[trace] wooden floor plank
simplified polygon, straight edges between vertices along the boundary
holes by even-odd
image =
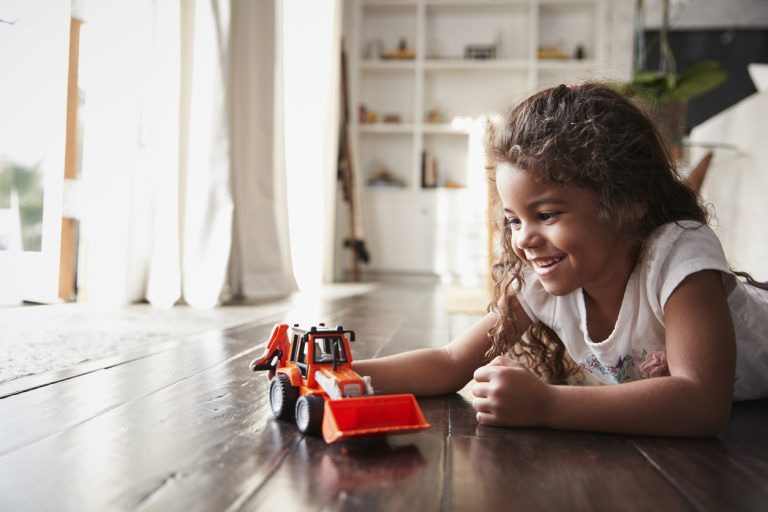
[[[188,509],[203,501],[210,503],[212,509],[225,509],[239,494],[238,482],[267,477],[293,442],[293,429],[285,436],[280,435],[283,425],[268,422],[270,415],[266,402],[266,382],[254,377],[247,367],[250,356],[244,355],[225,365],[219,365],[106,412],[0,457],[3,470],[0,484],[0,510],[44,509],[49,496],[67,497],[58,510],[82,510],[133,509],[157,504],[166,509]]]
[[[445,470],[445,451],[446,437],[440,426],[447,414],[445,397],[420,400],[427,421],[437,426],[423,433],[356,440],[329,446],[320,439],[309,437],[302,438],[272,478],[250,496],[242,505],[242,510],[378,510],[398,512],[405,510],[434,511],[441,510]]]
[[[693,510],[692,505],[645,460],[625,437],[589,433],[520,428],[498,428],[479,425],[476,421],[468,387],[450,401],[451,434],[449,448],[451,464],[450,481],[450,509],[465,510],[474,507],[478,510],[500,510],[513,505],[518,510],[647,510],[654,507],[647,501],[649,496],[663,504],[662,510]]]
[[[241,330],[239,336],[213,332],[196,338],[192,342],[179,345],[173,350],[167,350],[100,371],[95,371],[49,386],[43,386],[22,394],[17,394],[0,400],[0,431],[4,432],[0,440],[0,455],[82,423],[116,408],[135,401],[226,362],[230,358],[255,348],[250,339],[262,339],[268,336],[272,323]]]
[[[731,422],[724,433],[717,438],[697,439],[637,438],[632,442],[643,455],[701,510],[765,511],[768,507],[768,399],[734,404]]]

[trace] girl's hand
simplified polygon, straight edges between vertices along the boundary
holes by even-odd
[[[544,424],[550,401],[551,387],[539,379],[521,364],[506,357],[499,356],[485,366],[478,368],[474,373],[475,385],[473,389],[474,398],[472,404],[477,413],[477,419],[480,424],[498,426],[536,426]]]

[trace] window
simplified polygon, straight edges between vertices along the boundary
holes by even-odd
[[[336,350],[336,361],[339,363],[347,362],[347,358],[346,353],[342,339],[338,336],[334,336],[330,337],[318,337],[314,339],[315,344],[314,357],[314,362],[321,364],[329,364],[334,362],[334,350]]]

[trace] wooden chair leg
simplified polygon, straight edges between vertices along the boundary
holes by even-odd
[[[698,193],[700,193],[701,187],[705,178],[713,156],[713,151],[708,151],[686,178],[686,182],[688,186]]]

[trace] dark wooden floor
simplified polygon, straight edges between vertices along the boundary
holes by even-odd
[[[214,511],[237,510],[477,510],[768,510],[768,400],[736,404],[730,428],[720,438],[687,440],[631,437],[530,429],[502,429],[477,426],[467,394],[461,394],[418,400],[432,429],[416,434],[327,445],[320,439],[300,436],[292,424],[271,420],[266,394],[267,378],[248,371],[248,362],[260,352],[274,322],[328,322],[356,330],[355,357],[364,358],[445,342],[473,318],[446,314],[440,289],[388,286],[362,296],[304,302],[271,317],[259,318],[240,328],[193,337],[164,350],[128,360],[115,359],[58,373],[18,380],[0,386],[0,511],[57,510],[193,510]]]

